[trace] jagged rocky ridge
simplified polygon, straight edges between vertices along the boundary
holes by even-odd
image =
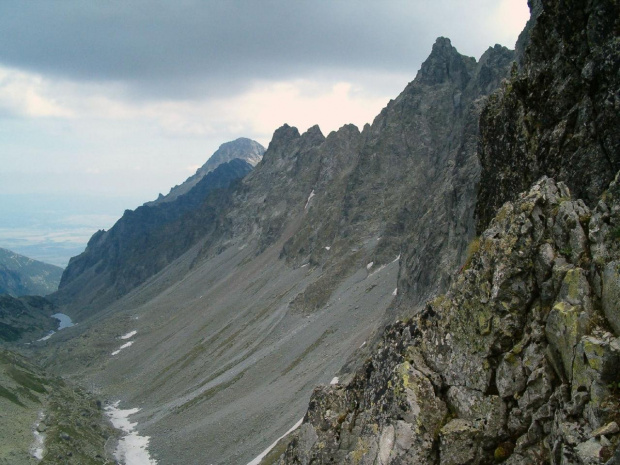
[[[364,366],[338,386],[316,388],[301,428],[286,440],[290,443],[278,463],[410,463],[473,464],[494,463],[619,464],[620,360],[619,296],[620,204],[617,170],[618,142],[618,3],[613,1],[563,2],[550,0],[534,3],[538,17],[528,33],[532,35],[520,68],[490,99],[481,117],[480,155],[483,168],[477,205],[479,238],[471,242],[471,256],[446,295],[431,300],[423,311],[406,321],[390,326]],[[531,186],[542,175],[556,176],[567,184],[544,177]]]
[[[281,238],[287,239],[280,254],[292,266],[321,266],[326,271],[323,278],[300,295],[297,304],[307,313],[322,307],[336,285],[356,268],[370,262],[377,268],[401,256],[409,260],[401,268],[398,286],[402,293],[420,302],[438,289],[445,289],[453,272],[462,263],[468,241],[475,233],[473,214],[476,184],[480,169],[475,153],[479,116],[485,96],[497,88],[507,75],[515,53],[499,45],[488,49],[479,61],[459,54],[447,38],[439,38],[414,81],[361,132],[354,125],[347,125],[325,137],[316,125],[300,136],[298,129],[285,125],[276,131],[261,163],[240,185],[220,232],[207,239],[202,256],[217,253],[231,242],[256,242],[260,252]],[[373,243],[372,255],[360,263],[361,244]]]
[[[301,136],[297,129],[285,125],[277,130],[261,162],[230,192],[190,217],[210,227],[185,227],[193,240],[174,241],[175,247],[167,247],[164,259],[146,247],[138,247],[124,237],[142,229],[137,225],[128,230],[116,226],[117,241],[126,245],[121,252],[110,238],[112,232],[94,235],[85,254],[71,261],[65,273],[57,299],[87,314],[110,303],[161,269],[201,240],[196,263],[211,258],[234,245],[253,244],[259,254],[281,239],[285,240],[281,255],[293,268],[307,263],[325,269],[324,277],[299,297],[297,304],[302,312],[314,311],[325,303],[336,285],[357,268],[371,262],[378,268],[401,256],[406,257],[398,285],[401,294],[420,303],[439,289],[445,289],[453,273],[463,261],[468,241],[475,233],[473,214],[476,184],[480,170],[475,154],[479,115],[484,99],[507,75],[515,53],[499,45],[488,49],[479,61],[460,55],[447,38],[439,38],[415,80],[361,132],[354,125],[347,125],[325,137],[316,125]],[[374,249],[370,257],[357,252],[368,243]],[[168,227],[157,240],[165,243],[172,236]],[[111,254],[115,266],[103,265]],[[101,273],[101,267],[112,271]]]

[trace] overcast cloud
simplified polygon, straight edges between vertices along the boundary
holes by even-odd
[[[102,82],[118,82],[127,85],[134,95],[145,93],[150,97],[192,98],[239,91],[258,80],[283,80],[327,72],[414,73],[438,35],[450,36],[462,52],[479,56],[485,48],[506,39],[513,42],[515,30],[521,29],[525,0],[434,0],[385,1],[347,0],[266,0],[258,1],[210,0],[182,0],[173,2],[160,0],[98,1],[3,0],[0,4],[0,61],[7,66],[71,80]],[[508,11],[511,3],[520,16]]]
[[[372,121],[379,111],[411,81],[439,35],[448,37],[461,53],[478,58],[490,46],[499,43],[512,48],[529,15],[526,0],[293,0],[117,0],[95,1],[73,0],[1,0],[0,9],[0,207],[8,195],[14,204],[20,195],[37,194],[42,204],[51,202],[49,194],[113,197],[114,210],[91,211],[92,215],[118,216],[119,195],[127,199],[126,208],[133,208],[180,183],[202,165],[221,143],[244,136],[267,145],[274,130],[286,122],[302,131],[317,123],[326,135],[349,122],[359,126]]]

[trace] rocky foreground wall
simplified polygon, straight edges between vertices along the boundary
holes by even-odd
[[[387,329],[379,347],[348,384],[316,388],[306,416],[278,464],[338,463],[349,464],[478,464],[504,462],[508,464],[612,464],[620,461],[620,308],[620,187],[617,177],[592,211],[581,200],[573,199],[565,185],[544,177],[515,202],[505,204],[475,243],[473,253],[464,270],[447,293],[430,302],[424,311],[408,322],[398,322]]]

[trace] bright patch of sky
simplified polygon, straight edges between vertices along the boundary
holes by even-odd
[[[447,36],[461,53],[477,57],[497,42],[512,48],[529,15],[526,0],[425,1],[307,0],[292,2],[282,0],[227,2],[211,0],[183,0],[179,2],[132,0],[122,3],[70,1],[62,2],[7,0],[0,3],[0,95],[0,246],[32,257],[65,266],[69,256],[80,252],[96,229],[109,228],[126,207],[132,209],[187,179],[223,142],[246,136],[267,145],[274,130],[286,122],[302,131],[317,123],[325,135],[349,122],[363,127],[412,80],[438,36]],[[65,209],[56,216],[47,214],[59,199],[98,199],[88,208]]]

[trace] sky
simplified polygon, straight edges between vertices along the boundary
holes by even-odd
[[[65,266],[69,256],[82,250],[88,237],[98,229],[110,227],[126,208],[135,208],[191,176],[223,142],[249,136],[267,146],[275,129],[286,123],[302,131],[318,123],[325,135],[349,122],[361,126],[373,119],[391,98],[395,98],[414,77],[438,36],[449,37],[460,53],[479,58],[488,47],[498,43],[512,48],[529,15],[526,0],[295,0],[175,0],[112,0],[92,2],[80,0],[1,0],[0,13],[0,246]]]

